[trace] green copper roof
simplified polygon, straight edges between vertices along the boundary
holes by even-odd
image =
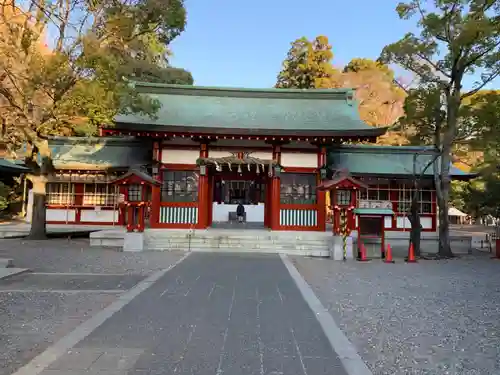
[[[332,169],[346,169],[353,174],[388,175],[413,175],[413,164],[415,159],[415,170],[418,175],[423,171],[429,162],[433,159],[435,152],[432,147],[394,146],[351,145],[350,145],[344,145],[330,150],[328,157],[328,163]],[[451,167],[451,175],[456,178],[474,178],[475,174],[464,172],[455,167]],[[425,172],[424,176],[433,176],[434,172],[432,164]]]
[[[117,129],[126,129],[156,131],[188,131],[205,133],[224,132],[232,134],[249,133],[276,135],[287,134],[292,135],[301,134],[313,136],[320,135],[369,136],[373,137],[384,133],[385,129],[371,127],[362,121],[359,116],[357,103],[352,99],[353,91],[349,89],[308,90],[288,89],[245,89],[204,87],[142,83],[135,83],[136,90],[158,100],[161,106],[154,119],[133,114],[116,116]]]
[[[152,159],[150,155],[152,147],[148,140],[137,140],[131,137],[55,137],[49,140],[53,164],[56,169],[102,170],[110,168],[127,168],[146,164],[150,164]]]
[[[360,215],[380,215],[387,216],[394,215],[394,214],[393,210],[389,209],[377,208],[356,208],[352,211],[357,214]]]

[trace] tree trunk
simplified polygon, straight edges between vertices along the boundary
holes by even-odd
[[[422,229],[418,207],[418,197],[415,193],[412,199],[412,201],[410,214],[408,218],[411,224],[410,243],[413,244],[414,252],[415,257],[421,257],[421,250],[420,246],[421,240],[421,233]]]
[[[439,240],[438,255],[445,258],[454,257],[451,249],[449,231],[449,218],[448,214],[450,193],[450,187],[451,183],[449,174],[451,161],[451,143],[444,139],[441,157],[440,173],[439,178],[436,184],[437,201],[439,210]]]
[[[30,232],[27,238],[29,239],[36,240],[47,239],[46,232],[46,181],[47,181],[45,177],[37,176],[30,176],[30,180],[32,181],[33,202],[31,224]]]
[[[444,188],[443,191],[443,198],[438,198],[439,214],[439,241],[438,256],[446,258],[452,257],[454,256],[451,249],[449,231],[448,202],[445,196],[449,195],[449,189],[447,193]]]

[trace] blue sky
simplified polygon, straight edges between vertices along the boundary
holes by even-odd
[[[385,45],[396,40],[411,28],[411,22],[400,21],[394,9],[398,1],[386,0],[316,0],[312,1],[284,0],[186,0],[188,22],[186,31],[170,45],[174,55],[171,61],[172,65],[190,70],[194,77],[196,85],[247,87],[272,87],[292,41],[300,37],[305,36],[311,39],[318,35],[327,35],[333,47],[335,65],[343,66],[355,57],[377,58]]]
[[[397,40],[407,32],[412,31],[413,21],[400,21],[394,9],[400,0],[316,0],[312,1],[284,0],[185,0],[188,13],[187,30],[170,45],[174,55],[171,60],[173,66],[182,67],[192,72],[196,85],[207,86],[258,87],[272,87],[292,41],[300,37],[305,36],[311,39],[318,35],[326,35],[333,47],[334,65],[343,66],[355,57],[377,58],[384,46]]]

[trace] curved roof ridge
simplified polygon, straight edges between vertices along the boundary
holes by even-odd
[[[184,95],[247,97],[266,97],[294,99],[332,99],[352,101],[354,96],[355,88],[310,89],[292,89],[270,88],[253,88],[231,87],[209,86],[197,86],[173,84],[132,81],[130,84],[139,92],[144,93],[148,93]]]
[[[418,151],[424,151],[435,152],[436,150],[434,146],[405,145],[399,146],[386,145],[368,144],[347,144],[334,147],[332,151],[335,151],[336,149],[345,151],[345,150],[354,152],[359,151],[359,152],[372,151],[390,152],[393,151],[405,152]]]

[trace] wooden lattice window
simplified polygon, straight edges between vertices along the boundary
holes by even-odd
[[[198,174],[194,171],[163,171],[163,183],[161,189],[161,200],[164,202],[196,202],[198,199]]]
[[[315,174],[299,173],[283,173],[280,177],[281,182],[280,199],[282,204],[316,204],[316,188],[317,186]]]
[[[74,204],[74,183],[48,183],[46,188],[47,194],[47,205],[63,205],[68,206]]]

